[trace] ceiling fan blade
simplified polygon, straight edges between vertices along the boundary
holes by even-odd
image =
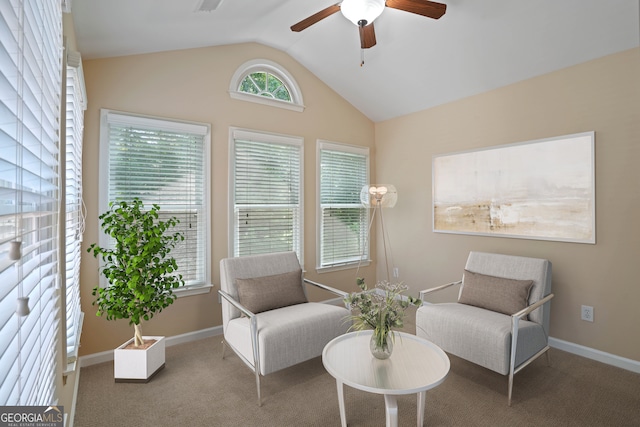
[[[373,22],[371,24],[364,26],[359,26],[359,31],[361,44],[361,48],[364,49],[370,48],[376,45],[376,39]]]
[[[341,7],[337,4],[328,7],[318,12],[295,24],[290,27],[293,32],[299,32],[303,30],[325,18],[339,11]]]
[[[386,6],[392,8],[416,14],[435,19],[439,19],[446,11],[447,5],[445,4],[435,2],[426,0],[386,0]]]

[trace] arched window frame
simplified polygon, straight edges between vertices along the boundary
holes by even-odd
[[[283,108],[300,112],[304,111],[304,105],[301,91],[297,83],[291,74],[279,64],[265,59],[254,59],[246,62],[239,67],[234,74],[230,82],[229,91],[231,98]],[[290,94],[291,98],[291,102],[238,91],[238,89],[243,80],[249,75],[256,72],[267,72],[273,75],[279,79],[284,83]]]

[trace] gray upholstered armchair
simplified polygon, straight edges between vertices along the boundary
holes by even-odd
[[[428,294],[455,285],[461,285],[457,303],[425,304],[416,311],[416,334],[436,344],[447,352],[504,375],[509,375],[508,394],[508,405],[511,401],[514,375],[538,357],[546,353],[549,364],[548,345],[551,290],[551,264],[549,260],[479,252],[470,252],[462,280],[419,292],[423,302]]]
[[[222,259],[220,265],[223,329],[223,359],[227,344],[255,374],[259,407],[261,403],[260,377],[294,365],[321,355],[324,347],[330,340],[346,332],[350,325],[348,321],[349,310],[342,306],[323,303],[308,302],[304,283],[317,286],[344,299],[347,293],[303,278],[301,267],[295,251]]]

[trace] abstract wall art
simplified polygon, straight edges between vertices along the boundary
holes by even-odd
[[[434,232],[561,241],[595,244],[595,172],[594,157],[595,131],[461,152],[433,156],[432,172],[433,228]]]

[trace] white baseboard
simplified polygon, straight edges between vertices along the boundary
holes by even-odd
[[[340,306],[343,306],[343,308],[345,304],[343,298],[339,297],[334,298],[321,301],[322,303]]]
[[[189,342],[211,337],[213,336],[222,335],[222,325],[213,327],[197,331],[169,337],[166,338],[165,345],[168,347]],[[109,350],[107,351],[101,352],[83,356],[79,358],[80,367],[85,367],[106,362],[113,361],[113,350]]]
[[[166,346],[172,346],[189,342],[211,337],[224,334],[223,333],[222,325],[213,327],[197,331],[187,333],[166,338]]]
[[[79,384],[80,380],[80,373],[81,369],[79,364],[76,364],[74,379],[74,383],[73,394],[72,400],[71,407],[68,413],[65,413],[65,421],[64,425],[68,427],[73,427],[74,425],[75,416],[77,400]]]
[[[550,337],[549,340],[549,345],[554,348],[607,364],[637,373],[640,373],[640,361],[636,361],[631,359],[625,358],[609,353],[566,341]]]

